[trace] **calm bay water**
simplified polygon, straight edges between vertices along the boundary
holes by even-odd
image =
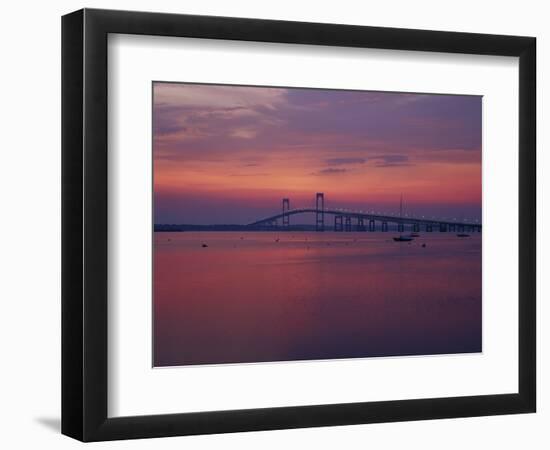
[[[233,232],[154,233],[154,365],[160,366],[278,361],[475,352],[481,351],[481,233],[472,233],[470,238],[458,238],[455,233],[423,233],[411,243],[392,242],[395,233]]]

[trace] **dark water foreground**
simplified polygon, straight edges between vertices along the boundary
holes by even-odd
[[[344,358],[476,352],[481,352],[481,233],[474,234],[469,238],[459,238],[453,233],[423,233],[410,244],[390,241],[396,233],[232,232],[155,233],[154,281],[154,366],[161,366]]]

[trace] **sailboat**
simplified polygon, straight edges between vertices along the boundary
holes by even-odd
[[[399,237],[393,237],[393,240],[397,242],[408,242],[413,241],[414,238],[411,236],[405,236],[401,234],[400,233]],[[400,218],[402,218],[402,209],[403,199],[401,194],[400,203]]]

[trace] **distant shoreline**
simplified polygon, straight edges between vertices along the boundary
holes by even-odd
[[[256,226],[232,224],[222,225],[203,225],[181,224],[154,224],[154,232],[174,232],[197,231],[210,231],[214,232],[225,231],[315,231],[315,225],[294,225],[286,227],[276,226]]]
[[[292,225],[284,227],[280,226],[243,225],[233,224],[209,225],[179,224],[154,224],[154,232],[194,232],[198,231],[205,232],[235,231],[246,232],[285,232],[289,231],[296,232],[316,232],[316,225],[300,224]],[[326,225],[324,229],[326,232],[334,231],[333,227]],[[397,231],[397,226],[389,226],[388,231],[393,232]],[[365,231],[367,230],[358,230],[355,225],[350,230],[354,232]],[[378,229],[375,231],[382,231]]]

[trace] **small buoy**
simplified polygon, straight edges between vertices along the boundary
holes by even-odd
[[[207,248],[209,246],[207,244],[203,243],[202,246],[203,248]]]
[[[277,238],[276,237],[275,242],[279,242],[279,238]]]
[[[425,248],[426,246],[425,242],[423,245],[422,243],[422,247]]]

